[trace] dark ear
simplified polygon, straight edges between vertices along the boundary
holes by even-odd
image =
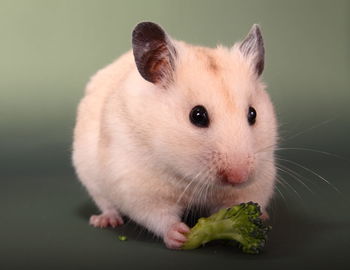
[[[137,25],[133,31],[132,36],[132,46],[136,65],[140,74],[145,80],[158,85],[165,86],[172,82],[175,68],[175,59],[176,51],[170,40],[165,32],[161,27],[154,23],[148,22],[142,22]]]
[[[262,73],[264,68],[264,56],[265,52],[264,47],[263,40],[259,26],[256,24],[254,24],[251,29],[246,38],[242,41],[240,45],[240,49],[245,56],[248,56],[253,57],[255,68],[257,74],[259,77]]]

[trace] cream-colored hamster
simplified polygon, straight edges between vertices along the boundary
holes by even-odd
[[[78,176],[101,211],[100,215],[91,215],[90,224],[97,227],[117,226],[123,223],[122,214],[127,216],[163,239],[168,248],[180,248],[186,239],[185,233],[190,229],[180,220],[184,211],[193,206],[205,207],[213,212],[221,208],[249,201],[259,202],[264,212],[273,193],[275,180],[274,152],[277,136],[275,115],[272,104],[260,77],[264,67],[264,50],[263,41],[259,27],[254,25],[245,39],[230,48],[219,46],[215,49],[196,46],[172,39],[156,24],[149,22],[137,24],[132,34],[132,50],[128,52],[93,76],[80,103],[74,135],[73,162]]]

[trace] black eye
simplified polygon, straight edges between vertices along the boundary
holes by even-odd
[[[209,119],[207,111],[204,106],[198,105],[191,110],[191,111],[189,115],[190,120],[192,124],[196,125],[196,126],[204,128],[209,126]]]
[[[251,125],[255,124],[256,120],[257,113],[255,109],[253,107],[249,107],[248,114],[247,116],[249,124]]]

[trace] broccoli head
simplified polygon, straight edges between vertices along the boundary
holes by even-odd
[[[230,208],[222,209],[216,213],[206,218],[200,218],[195,226],[190,231],[187,235],[187,240],[181,249],[193,249],[205,244],[213,240],[219,239],[228,240],[233,240],[238,242],[240,247],[244,253],[255,254],[259,254],[264,247],[267,240],[267,234],[271,227],[265,225],[260,218],[261,214],[260,206],[257,203],[250,202],[237,205]]]

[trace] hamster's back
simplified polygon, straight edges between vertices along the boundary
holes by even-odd
[[[78,107],[76,123],[74,132],[73,155],[73,161],[80,179],[84,181],[86,174],[90,175],[95,173],[97,164],[96,163],[99,137],[100,136],[101,116],[105,102],[112,93],[114,91],[118,91],[118,87],[125,76],[127,76],[135,66],[133,59],[132,51],[129,51],[108,66],[98,71],[90,80],[86,88],[84,97],[82,99]],[[81,166],[76,166],[78,164]]]

